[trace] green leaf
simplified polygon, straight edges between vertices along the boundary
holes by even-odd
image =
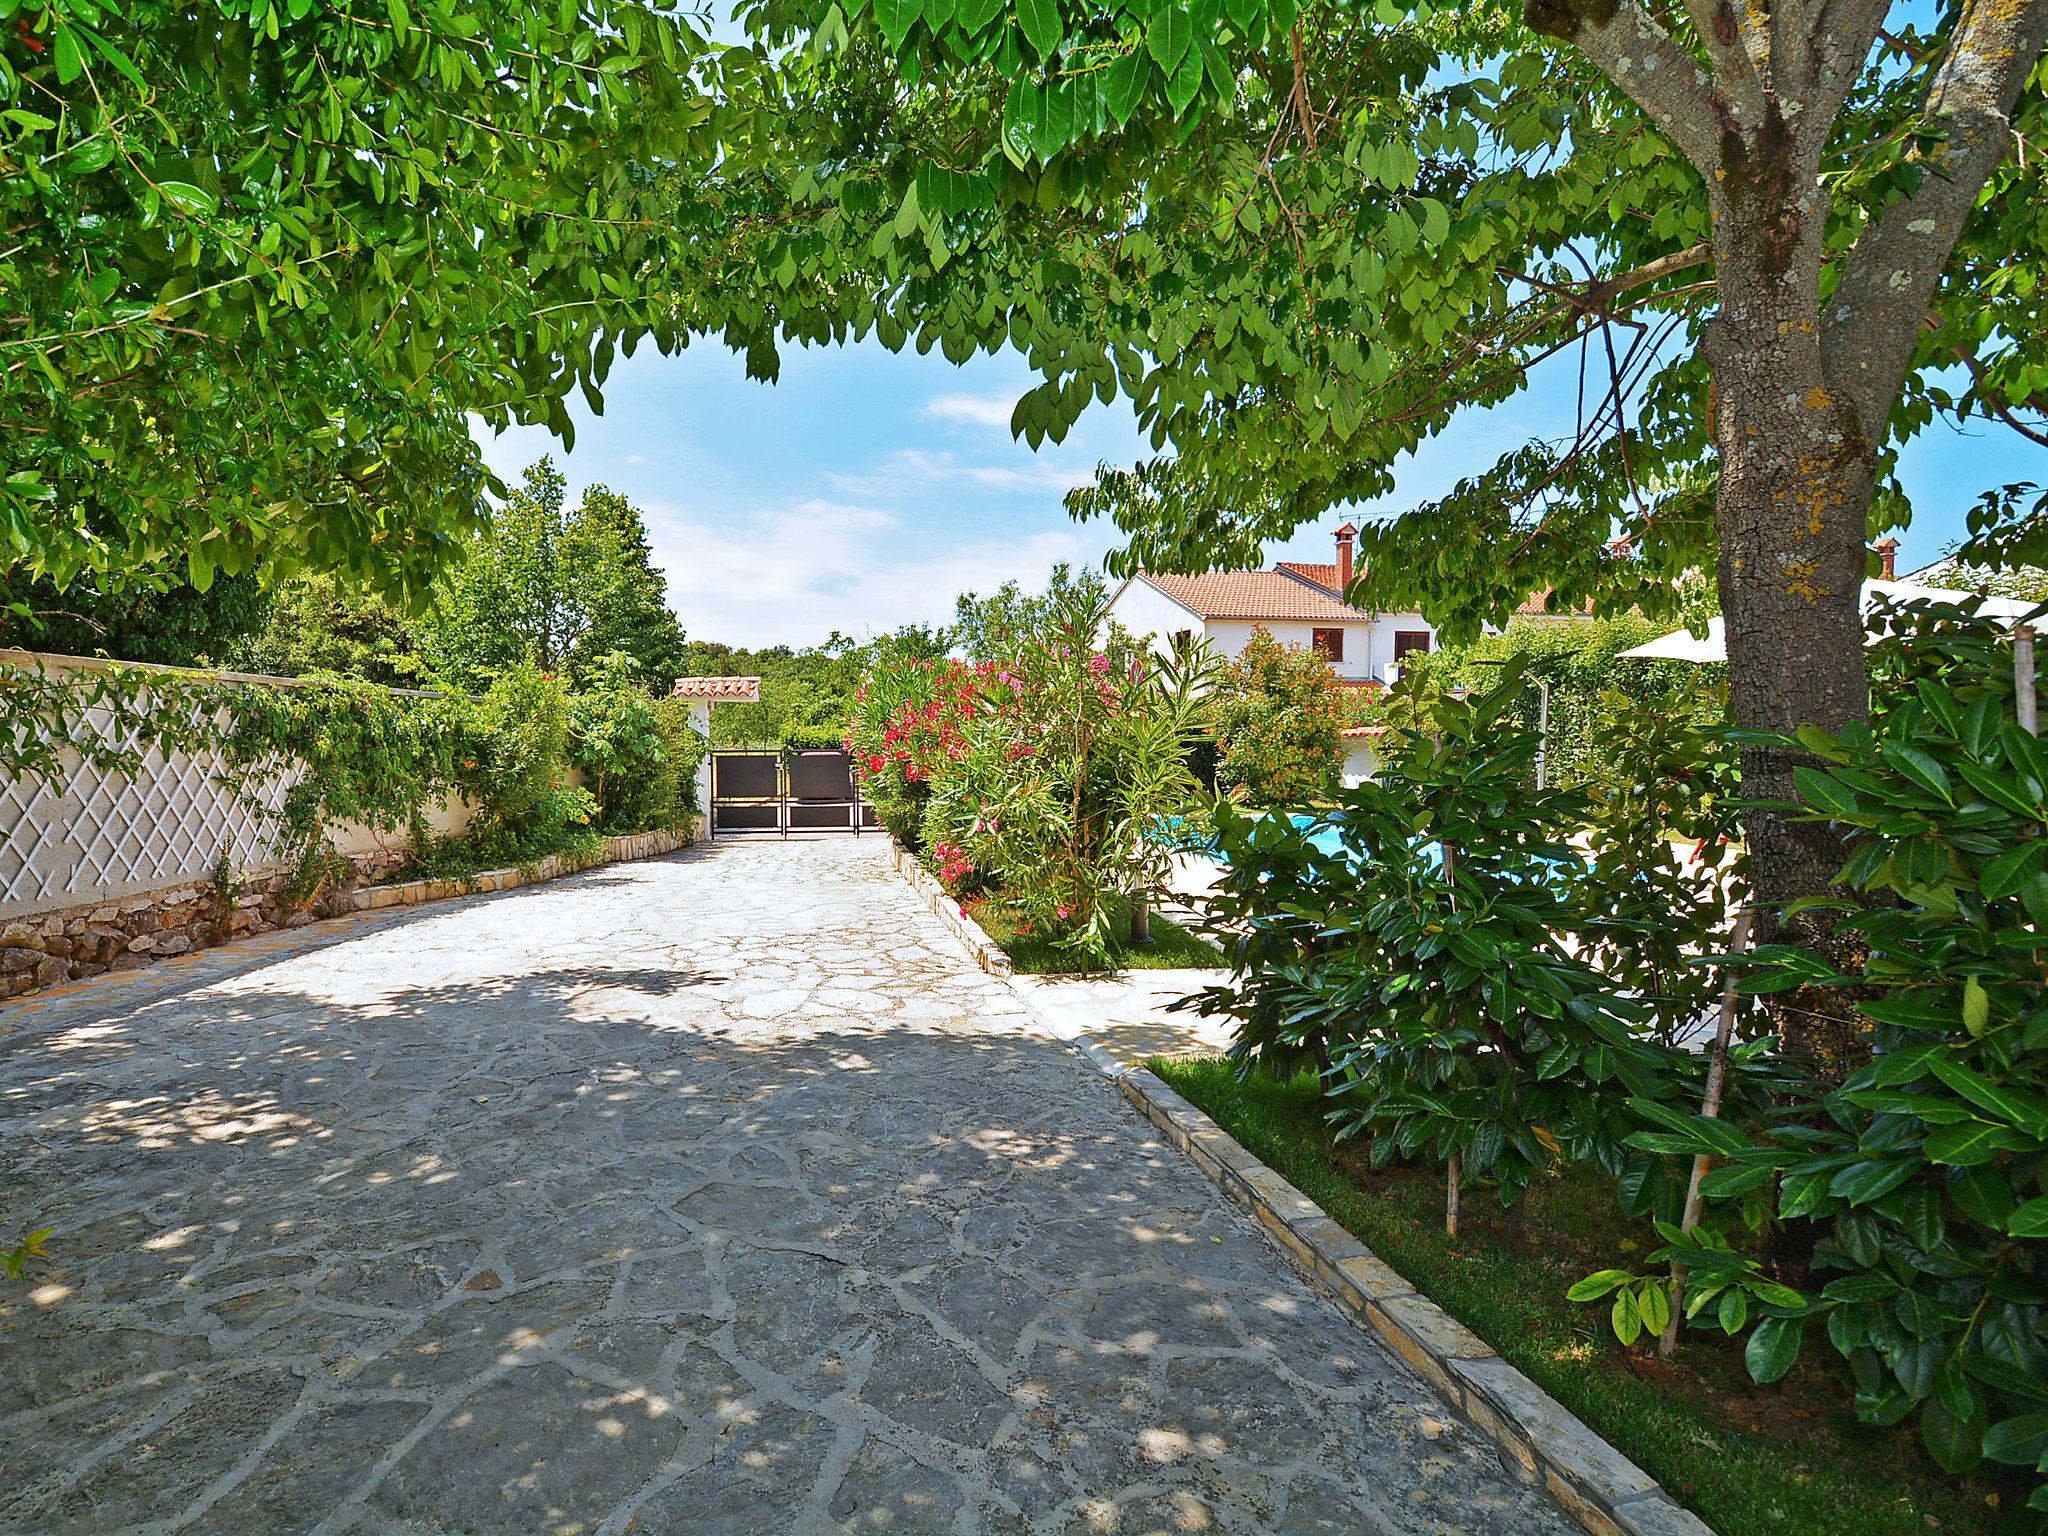
[[[2007,1221],[2006,1226],[2009,1235],[2018,1238],[2048,1238],[2048,1195],[2031,1199],[2014,1211]]]
[[[2004,1420],[1991,1426],[1982,1437],[1982,1452],[1987,1458],[2007,1464],[2034,1465],[2048,1452],[2048,1412],[2037,1412]]]
[[[1746,1323],[1748,1315],[1748,1301],[1746,1293],[1738,1287],[1732,1285],[1722,1292],[1717,1309],[1718,1322],[1726,1335],[1732,1337],[1740,1333]]]
[[[1639,1290],[1637,1304],[1643,1319],[1646,1332],[1653,1335],[1661,1335],[1669,1322],[1671,1314],[1669,1295],[1662,1281],[1650,1281]]]
[[[1915,1170],[1916,1163],[1907,1161],[1891,1162],[1868,1162],[1852,1165],[1836,1174],[1830,1185],[1830,1192],[1847,1200],[1853,1205],[1865,1205],[1881,1197],[1905,1182]]]
[[[217,212],[219,205],[218,197],[193,183],[174,180],[158,182],[157,187],[162,196],[175,207],[189,216],[209,216]]]
[[[1996,1115],[2038,1139],[2048,1139],[2048,1102],[2035,1095],[2005,1088],[1949,1056],[1931,1058],[1929,1066],[1934,1075],[1947,1086],[1983,1110]]]
[[[1915,784],[1945,801],[1952,800],[1949,777],[1939,762],[1925,750],[1900,741],[1887,741],[1881,750],[1885,760],[1901,774]]]
[[[2011,1149],[2019,1143],[2008,1128],[1973,1120],[1960,1125],[1943,1127],[1929,1134],[1924,1144],[1924,1152],[1932,1162],[1957,1167],[1970,1167],[1989,1162],[2002,1151]]]
[[[1803,1335],[1801,1323],[1796,1319],[1768,1317],[1758,1323],[1745,1347],[1745,1362],[1752,1379],[1762,1385],[1781,1380],[1796,1361]]]
[[[1633,1345],[1642,1332],[1642,1321],[1636,1307],[1633,1294],[1625,1289],[1617,1294],[1610,1313],[1610,1324],[1617,1339],[1625,1346]]]
[[[1587,1276],[1572,1286],[1566,1294],[1569,1301],[1580,1302],[1593,1300],[1609,1294],[1617,1288],[1635,1278],[1630,1272],[1616,1269],[1606,1269]]]
[[[1017,14],[1020,27],[1041,58],[1049,58],[1063,39],[1063,24],[1057,0],[1017,0]]]
[[[1184,112],[1199,92],[1203,76],[1203,62],[1199,51],[1190,49],[1183,57],[1180,67],[1170,78],[1167,84],[1167,96],[1176,113]]]
[[[1142,99],[1148,74],[1147,58],[1142,50],[1134,48],[1114,61],[1105,72],[1104,93],[1109,111],[1119,125],[1128,123]]]
[[[1988,992],[1975,976],[1966,977],[1962,1012],[1965,1028],[1972,1038],[1982,1038],[1988,1025],[1990,1009]]]
[[[1045,111],[1045,87],[1020,76],[1013,82],[1005,102],[1002,127],[1002,144],[1005,154],[1015,165],[1022,167],[1029,163]]]
[[[898,50],[921,16],[920,0],[873,0],[873,15],[892,51]]]
[[[1983,1427],[1981,1420],[1974,1418],[1959,1418],[1940,1402],[1932,1401],[1923,1406],[1920,1421],[1923,1441],[1938,1464],[1952,1475],[1960,1476],[1969,1472],[1980,1462]]]
[[[1800,795],[1806,802],[1827,815],[1838,818],[1852,818],[1862,813],[1855,792],[1826,771],[1808,765],[1794,768],[1794,777]]]
[[[1163,74],[1171,80],[1194,41],[1193,22],[1186,11],[1175,5],[1168,5],[1154,14],[1147,28],[1146,39],[1147,49]]]
[[[58,19],[53,27],[54,47],[53,53],[59,84],[70,84],[83,72],[84,63],[76,31],[62,19]]]
[[[2034,838],[1991,860],[1985,867],[1980,878],[1980,889],[1986,900],[2001,900],[2016,893],[2039,873],[2048,857],[2048,839]]]

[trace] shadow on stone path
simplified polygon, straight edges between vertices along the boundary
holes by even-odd
[[[40,1009],[0,1043],[0,1239],[53,1222],[55,1263],[0,1291],[0,1529],[24,1532],[620,1533],[629,1532],[1563,1532],[1573,1528],[1398,1363],[1304,1287],[1242,1217],[960,950],[889,871],[878,839],[702,849],[423,914],[171,994],[106,989]]]

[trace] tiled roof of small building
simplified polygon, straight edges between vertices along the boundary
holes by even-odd
[[[726,702],[759,702],[761,680],[758,676],[746,677],[710,676],[678,678],[674,684],[673,695],[680,698]]]
[[[1194,575],[1142,573],[1136,577],[1203,618],[1259,622],[1370,623],[1372,615],[1340,602],[1327,590],[1281,570],[1211,572]]]
[[[1302,580],[1307,581],[1334,594],[1339,592],[1339,567],[1330,563],[1283,562],[1277,564],[1278,569]]]

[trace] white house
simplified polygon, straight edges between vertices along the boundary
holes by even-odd
[[[1342,597],[1353,577],[1355,527],[1347,523],[1337,533],[1335,564],[1280,563],[1270,570],[1213,572],[1191,575],[1140,573],[1124,583],[1111,600],[1111,616],[1132,633],[1164,646],[1181,637],[1206,639],[1219,655],[1239,656],[1255,628],[1263,628],[1283,645],[1317,649],[1327,658],[1340,683],[1391,683],[1403,656],[1434,649],[1434,628],[1418,613],[1378,613],[1350,606]]]
[[[1348,523],[1336,531],[1334,564],[1282,562],[1270,570],[1213,572],[1194,575],[1140,573],[1124,583],[1111,600],[1110,616],[1133,634],[1164,648],[1178,640],[1205,639],[1219,655],[1234,658],[1241,654],[1255,628],[1263,628],[1280,644],[1315,649],[1324,655],[1342,686],[1377,691],[1395,680],[1402,657],[1435,648],[1435,629],[1418,613],[1380,613],[1351,606],[1342,598],[1354,575],[1356,527]],[[1353,785],[1377,770],[1368,735],[1361,730],[1346,731],[1345,783]]]

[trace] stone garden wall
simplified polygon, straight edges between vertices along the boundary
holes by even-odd
[[[283,760],[257,776],[224,783],[225,761],[218,752],[152,744],[130,760],[130,771],[109,767],[66,744],[49,772],[0,773],[0,1001],[61,982],[139,966],[246,935],[364,910],[503,889],[601,862],[668,851],[693,841],[693,831],[641,833],[609,840],[600,858],[577,863],[556,855],[527,870],[501,870],[455,879],[379,884],[407,855],[407,847],[354,824],[335,825],[328,834],[342,864],[310,888],[294,888],[295,872],[275,815],[304,766]],[[107,662],[0,649],[0,688],[11,675],[91,681]],[[459,835],[468,827],[469,807],[459,800],[433,807],[426,822],[436,835]],[[75,729],[120,747],[122,726],[110,710],[87,708]],[[297,680],[228,673],[207,676],[243,687],[288,689],[306,686]],[[176,673],[180,670],[123,663],[124,673]]]

